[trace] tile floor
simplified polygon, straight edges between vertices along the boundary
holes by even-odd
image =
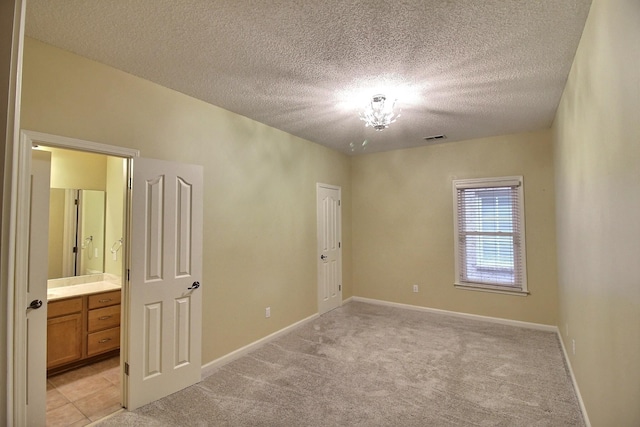
[[[121,409],[120,365],[118,356],[100,362],[50,377],[47,382],[47,402],[46,423],[47,427],[65,427],[69,426],[78,427],[86,425]]]

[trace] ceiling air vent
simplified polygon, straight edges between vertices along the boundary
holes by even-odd
[[[423,138],[424,140],[429,142],[434,141],[446,139],[446,136],[442,134],[441,135],[437,135],[425,137]]]

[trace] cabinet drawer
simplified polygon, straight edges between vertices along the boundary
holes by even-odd
[[[99,332],[88,334],[87,349],[87,355],[90,356],[105,352],[111,350],[119,348],[120,342],[120,327],[114,328]]]
[[[91,309],[99,308],[113,305],[120,304],[121,300],[121,290],[116,290],[118,291],[107,292],[99,294],[91,295],[88,298],[88,307],[91,311]]]
[[[117,326],[120,324],[120,305],[116,305],[98,309],[90,310],[88,316],[88,332],[93,332]]]
[[[64,315],[81,312],[83,304],[82,303],[82,297],[76,297],[55,301],[49,302],[47,308],[47,317],[51,318]]]

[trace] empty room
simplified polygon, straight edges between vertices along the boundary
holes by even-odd
[[[640,253],[640,6],[638,0],[340,1],[148,1],[11,0],[2,5],[2,102],[9,107],[4,121],[1,308],[1,424],[37,426],[123,425],[404,426],[640,426],[640,282],[633,268]]]

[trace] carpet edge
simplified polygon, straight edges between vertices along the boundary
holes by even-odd
[[[562,336],[558,329],[557,334],[560,344],[564,358],[565,363],[568,369],[569,373],[576,395],[582,414],[586,427],[591,427],[591,425],[585,405],[575,376],[572,367]]]
[[[400,303],[386,301],[362,297],[355,296],[351,299],[355,301],[373,304],[413,310],[453,316],[470,319],[519,327],[550,332],[557,332],[558,330],[557,326],[500,318],[453,311],[446,310]]]
[[[211,374],[217,369],[247,354],[252,351],[285,334],[319,317],[319,313],[316,313],[259,339],[209,362],[201,366],[201,379],[203,379]]]

